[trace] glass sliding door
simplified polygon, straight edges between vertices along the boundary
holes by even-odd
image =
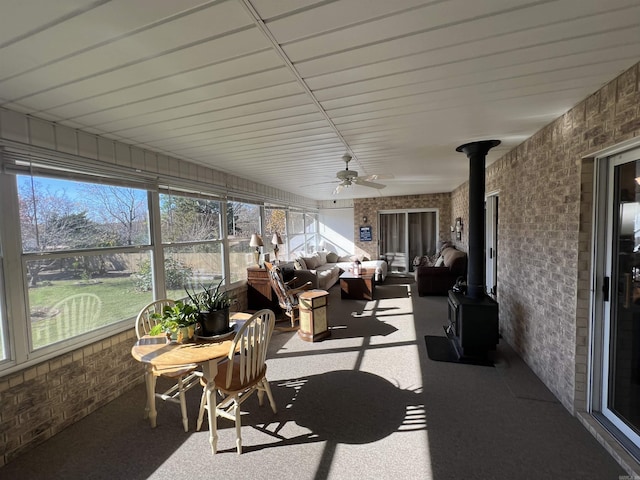
[[[609,235],[605,284],[609,281],[609,288],[604,300],[604,342],[602,378],[602,413],[629,439],[636,445],[640,445],[640,178],[640,160],[627,161],[624,157],[610,163],[609,172],[609,218],[608,227]]]
[[[434,210],[420,210],[414,211],[401,211],[379,212],[380,236],[380,254],[384,256],[388,263],[390,272],[397,273],[405,273],[410,271],[412,267],[412,259],[417,256],[428,255],[433,255],[437,249],[438,229],[438,213]]]
[[[398,273],[407,271],[407,257],[406,212],[399,213],[381,213],[379,222],[380,226],[380,245],[381,253],[387,260],[389,271]]]
[[[408,250],[409,254],[408,259],[410,260],[409,267],[413,271],[413,263],[410,261],[417,256],[431,255],[435,254],[437,241],[436,231],[437,227],[436,216],[436,212],[428,211],[421,212],[408,212]]]

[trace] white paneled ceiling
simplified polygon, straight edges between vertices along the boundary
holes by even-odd
[[[345,167],[341,157],[348,152],[354,157],[349,167],[361,175],[390,174],[383,190],[357,186],[342,190],[338,196],[348,198],[449,192],[468,179],[468,159],[454,150],[459,144],[482,139],[500,139],[503,143],[488,154],[489,164],[640,60],[640,0],[216,0],[0,0],[0,106],[207,166],[318,200],[330,199],[337,184],[335,173]]]

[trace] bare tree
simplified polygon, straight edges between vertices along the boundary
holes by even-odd
[[[19,194],[20,223],[23,252],[41,252],[64,248],[69,248],[70,228],[66,221],[74,213],[74,204],[67,196],[65,190],[55,190],[50,187],[45,187],[31,177],[23,179],[20,183]],[[29,286],[36,286],[41,271],[54,265],[56,261],[45,261],[39,260],[28,262]]]
[[[259,233],[259,206],[245,203],[230,201],[232,202],[228,202],[227,215],[228,235],[240,238],[248,238],[254,233]]]
[[[88,184],[84,189],[86,196],[84,200],[91,208],[92,213],[101,219],[101,223],[106,226],[113,225],[119,234],[123,245],[132,245],[138,243],[146,243],[135,241],[142,236],[148,237],[148,212],[145,193],[137,189],[118,187],[106,185]]]

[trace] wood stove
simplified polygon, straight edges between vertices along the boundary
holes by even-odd
[[[459,357],[486,357],[489,350],[495,350],[499,338],[498,303],[486,294],[484,252],[485,248],[485,215],[484,211],[485,199],[485,160],[487,152],[492,148],[500,144],[500,140],[488,140],[469,143],[460,146],[455,150],[465,153],[470,161],[469,186],[469,218],[467,222],[469,237],[467,293],[450,291],[448,299],[449,325],[445,327],[445,332],[454,345]]]
[[[448,302],[448,318],[449,324],[444,330],[451,341],[459,357],[486,357],[490,350],[495,350],[499,340],[498,313],[498,303],[486,295],[479,299],[475,299],[458,292],[449,291]]]

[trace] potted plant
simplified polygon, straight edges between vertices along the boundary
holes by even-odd
[[[152,335],[158,335],[164,332],[170,340],[174,340],[180,342],[184,342],[193,339],[198,318],[198,311],[195,306],[178,300],[173,306],[167,305],[163,308],[162,313],[155,313],[150,316],[159,322],[148,332]]]
[[[201,292],[191,292],[185,288],[188,296],[198,312],[201,336],[209,336],[220,335],[229,331],[229,308],[233,301],[225,290],[221,289],[224,279],[222,279],[214,288],[213,284],[206,286],[201,284]]]

